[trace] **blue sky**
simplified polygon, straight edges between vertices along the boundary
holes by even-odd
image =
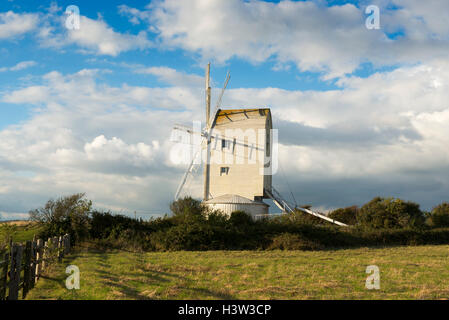
[[[226,1],[174,0],[142,1],[31,1],[9,0],[0,2],[0,171],[0,217],[18,216],[43,203],[49,198],[80,191],[86,192],[100,207],[123,212],[165,212],[184,168],[168,163],[167,155],[171,146],[167,138],[173,123],[201,119],[203,99],[202,79],[206,62],[211,61],[214,87],[220,88],[228,70],[232,76],[224,101],[226,107],[267,106],[272,108],[279,131],[285,170],[297,198],[324,210],[365,202],[377,195],[391,195],[417,201],[426,208],[445,200],[449,186],[445,176],[447,172],[446,133],[439,122],[446,117],[447,56],[449,28],[446,23],[449,7],[443,0],[424,5],[419,1]],[[81,29],[71,31],[64,28],[65,8],[70,5],[78,5],[81,16]],[[365,7],[375,3],[380,9],[380,29],[366,29]],[[289,192],[281,177],[275,177],[282,192]]]

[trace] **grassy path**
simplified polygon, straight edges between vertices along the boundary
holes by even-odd
[[[293,251],[269,251],[263,252],[245,251],[175,252],[137,254],[129,252],[100,252],[88,249],[82,249],[70,256],[61,264],[55,265],[28,295],[28,299],[442,299],[449,298],[449,245],[435,246],[399,247],[375,249],[355,249],[311,252]],[[65,267],[71,264],[77,265],[80,270],[81,290],[70,290],[65,289]],[[380,269],[380,290],[367,290],[364,285],[368,275],[365,272],[367,265],[377,265]]]

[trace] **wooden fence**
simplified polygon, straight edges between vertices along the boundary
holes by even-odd
[[[18,300],[20,291],[21,290],[23,300],[31,288],[32,289],[44,270],[50,263],[61,260],[64,256],[70,252],[70,236],[67,234],[63,236],[50,238],[45,243],[42,239],[29,241],[24,244],[10,242],[10,246],[9,252],[5,253],[3,257],[0,257],[0,300]]]

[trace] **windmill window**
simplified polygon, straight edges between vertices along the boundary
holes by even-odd
[[[230,145],[230,141],[225,139],[222,139],[222,149],[228,148],[229,150]]]
[[[229,171],[229,167],[221,167],[220,170],[220,176],[224,175],[228,175]]]
[[[270,155],[270,141],[271,139],[270,134],[270,130],[267,130],[266,128],[266,156],[269,157]]]

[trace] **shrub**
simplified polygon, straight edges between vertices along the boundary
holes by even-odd
[[[253,225],[254,221],[250,215],[243,211],[234,211],[236,212],[232,212],[229,219],[229,223],[234,227],[239,229],[248,227]]]
[[[357,216],[359,209],[357,206],[350,206],[352,207],[342,208],[338,209],[331,212],[328,216],[330,218],[349,225],[355,225],[357,221]]]
[[[392,245],[449,244],[449,228],[427,230],[419,228],[423,224],[424,216],[417,204],[397,199],[375,198],[360,209],[353,207],[338,209],[328,215],[332,218],[350,224],[357,221],[356,226],[349,228],[341,228],[298,210],[293,213],[270,219],[255,221],[247,214],[241,211],[233,212],[229,217],[218,211],[209,210],[198,201],[191,198],[180,199],[171,204],[173,216],[144,221],[121,215],[114,215],[109,212],[90,212],[91,202],[85,199],[83,193],[55,200],[51,200],[42,208],[30,212],[30,217],[44,225],[43,237],[69,233],[77,239],[84,239],[89,235],[95,245],[107,248],[119,248],[131,250],[155,250],[159,251],[178,250],[249,250],[270,249],[293,250],[316,250],[324,248],[335,248],[365,246]],[[443,204],[434,208],[431,217],[435,226],[445,225],[449,210],[449,204]]]
[[[392,228],[423,227],[425,219],[423,213],[420,209],[418,204],[411,202],[407,202],[401,199],[376,197],[361,208],[357,216],[357,223],[364,227],[378,229],[386,228],[387,229]]]
[[[149,231],[148,223],[138,220],[122,215],[114,215],[109,212],[103,212],[95,211],[91,213],[90,226],[90,234],[91,238],[103,239],[106,238],[113,238],[117,239],[120,235],[122,233],[127,230],[133,230],[137,232],[142,231]]]
[[[89,233],[89,212],[93,203],[85,198],[85,194],[81,193],[60,198],[56,200],[49,200],[44,207],[30,211],[29,213],[31,221],[35,221],[44,226],[40,236],[45,238],[69,233],[72,240],[77,241],[81,240],[87,237]]]
[[[329,223],[322,219],[305,212],[302,211],[298,209],[295,209],[294,212],[289,212],[289,213],[276,218],[278,220],[285,222],[285,223],[296,224],[318,225],[326,224]],[[310,206],[305,206],[302,208],[309,209],[310,209]]]
[[[434,227],[449,227],[449,203],[443,203],[433,208],[431,213],[430,216],[430,224]]]
[[[271,250],[275,249],[286,250],[318,250],[324,248],[321,244],[304,238],[297,234],[283,233],[272,238],[272,242],[268,248]]]
[[[204,250],[213,249],[211,247],[213,231],[210,227],[204,224],[196,223],[184,223],[172,227],[165,231],[159,231],[150,235],[151,247],[159,251],[193,250]]]
[[[173,214],[173,218],[178,221],[187,220],[194,218],[202,218],[206,215],[207,211],[206,207],[199,201],[190,197],[184,197],[186,198],[179,199],[171,203],[170,208]]]

